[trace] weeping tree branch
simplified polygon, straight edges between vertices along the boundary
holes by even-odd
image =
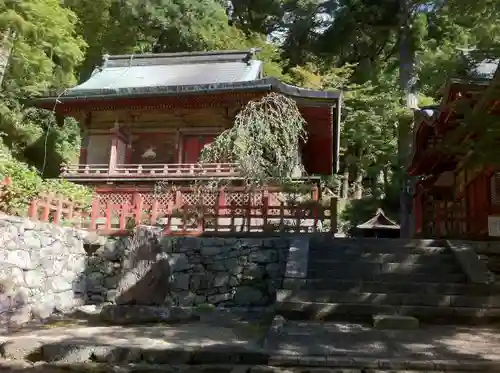
[[[299,149],[299,142],[306,139],[305,123],[295,102],[291,99],[275,93],[271,93],[258,101],[251,101],[236,117],[234,126],[217,137],[214,142],[206,146],[201,153],[200,162],[205,163],[231,162],[236,163],[242,178],[250,185],[259,185],[272,184],[283,185],[290,181],[293,173],[298,168],[303,169]]]

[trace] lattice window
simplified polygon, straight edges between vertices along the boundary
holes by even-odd
[[[120,206],[124,204],[133,204],[133,194],[128,192],[118,193],[120,192],[111,192],[109,193],[99,193],[98,195],[100,207],[100,214],[102,217],[105,213],[106,208],[109,203],[116,206]]]
[[[182,192],[182,204],[193,205],[197,205],[201,204],[204,206],[208,206],[212,207],[217,203],[218,199],[218,192],[204,192],[200,193],[192,192]]]
[[[500,173],[494,173],[490,178],[490,202],[492,206],[500,206]]]
[[[158,193],[145,193],[140,195],[143,197],[143,203],[146,209],[148,209],[152,207],[154,200],[158,201],[158,212],[163,213],[167,212],[168,205],[175,202],[175,194],[171,191],[163,191]]]

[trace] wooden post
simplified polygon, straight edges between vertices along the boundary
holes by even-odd
[[[298,232],[300,232],[301,219],[300,214],[301,216],[302,209],[299,203],[297,203],[297,205],[295,208],[295,214],[296,232],[300,233]]]
[[[143,206],[143,199],[142,195],[136,192],[135,192],[133,197],[134,205],[134,210],[135,224],[137,225],[141,224],[142,220]]]
[[[337,200],[335,197],[331,197],[330,202],[330,232],[333,234],[337,233],[338,229],[338,207]]]
[[[279,211],[280,220],[279,225],[280,229],[283,229],[284,227],[284,213],[285,211],[284,206],[284,202],[280,202]]]
[[[270,196],[266,195],[262,198],[262,208],[261,212],[263,221],[263,228],[266,229],[268,224],[268,219],[269,201],[269,197]]]
[[[59,196],[57,199],[56,205],[56,209],[54,215],[54,219],[53,223],[55,224],[59,224],[61,221],[63,206],[63,202],[62,197]]]
[[[317,232],[318,218],[318,212],[319,208],[321,205],[319,201],[315,201],[313,207],[311,211],[313,215],[313,232]]]
[[[100,211],[100,202],[98,197],[97,196],[93,198],[92,205],[91,216],[90,225],[90,229],[92,230],[96,230],[97,228],[97,221],[99,217]]]
[[[200,203],[199,208],[197,219],[197,229],[200,233],[204,231],[204,204],[202,203]]]
[[[111,142],[110,157],[109,161],[108,170],[109,174],[113,174],[117,164],[117,147],[119,139],[119,124],[117,120],[112,130],[112,137]]]
[[[176,207],[180,207],[182,205],[183,199],[182,193],[181,190],[177,190],[175,193],[175,205]]]
[[[111,230],[112,222],[112,213],[113,207],[111,203],[109,201],[106,206],[105,215],[105,229],[107,230]]]
[[[246,213],[247,220],[246,225],[247,232],[249,232],[251,231],[251,227],[252,211],[252,194],[250,191],[248,195],[248,200],[247,204]]]
[[[81,136],[82,136],[80,152],[79,159],[79,164],[87,164],[88,151],[89,141],[89,137],[87,133],[86,132],[82,132]]]
[[[215,203],[213,207],[214,211],[214,231],[217,232],[219,231],[219,219],[221,206],[220,205],[220,193],[219,195],[219,199],[215,201]]]
[[[226,204],[226,200],[224,188],[222,187],[220,187],[218,193],[218,209],[217,216]],[[222,212],[222,214],[225,214],[225,212]]]
[[[163,232],[166,234],[170,234],[172,230],[171,231],[171,227],[173,208],[173,202],[169,201],[167,204],[167,209],[166,213],[167,219],[167,224],[166,224]]]
[[[158,200],[155,199],[152,204],[151,209],[151,213],[150,218],[149,220],[151,225],[155,225],[157,222],[158,216],[159,204]]]
[[[119,211],[119,230],[122,231],[126,229],[127,218],[129,214],[130,210],[130,205],[126,203],[123,203]]]
[[[318,201],[319,199],[319,190],[318,186],[315,186],[313,189],[312,194],[312,198],[314,201]]]
[[[48,222],[50,217],[51,208],[52,200],[52,195],[49,194],[42,197],[44,201],[42,215],[40,220],[44,222]]]
[[[30,204],[30,206],[28,212],[28,217],[34,220],[38,220],[38,199],[34,198]]]
[[[236,231],[235,222],[235,212],[236,208],[235,203],[233,200],[230,205],[230,228],[231,232],[235,232]]]

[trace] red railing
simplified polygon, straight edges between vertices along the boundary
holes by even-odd
[[[103,178],[107,177],[118,178],[128,178],[132,177],[151,178],[158,177],[175,179],[180,178],[213,177],[236,177],[239,175],[235,164],[227,163],[218,163],[210,164],[119,164],[111,169],[105,164],[87,164],[65,165],[61,166],[61,176],[67,178],[78,178],[82,179],[89,178]]]
[[[0,212],[7,212],[6,204],[6,200],[9,196],[8,189],[12,182],[10,177],[5,177],[0,183]]]
[[[204,232],[276,232],[289,231],[298,232],[337,231],[337,198],[331,198],[326,205],[317,201],[289,203],[282,202],[271,204],[267,195],[258,200],[249,197],[245,203],[231,203],[225,204],[218,201],[212,205],[208,204],[181,204],[171,201],[165,203],[158,199],[146,199],[137,192],[131,203],[102,203],[98,197],[94,198],[90,212],[71,202],[52,195],[44,195],[32,202],[28,214],[31,219],[59,224],[69,223],[70,225],[111,234],[128,234],[132,228],[140,224],[162,226],[167,233],[176,234],[196,234]]]

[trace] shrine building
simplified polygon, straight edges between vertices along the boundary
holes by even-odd
[[[279,93],[295,100],[307,124],[308,141],[299,145],[305,173],[296,177],[313,180],[315,176],[330,175],[337,171],[339,157],[341,93],[337,91],[317,91],[288,85],[275,78],[263,76],[263,62],[256,57],[257,50],[246,51],[228,51],[104,56],[102,66],[96,69],[88,80],[66,91],[59,97],[42,97],[35,100],[36,106],[51,110],[55,107],[56,115],[60,123],[64,117],[75,117],[81,126],[82,144],[78,163],[63,166],[60,177],[73,182],[93,186],[103,202],[128,200],[134,191],[151,192],[157,182],[166,182],[173,185],[186,186],[196,180],[207,178],[218,178],[238,181],[239,175],[236,165],[231,163],[199,164],[198,159],[202,148],[223,131],[231,127],[237,114],[249,101],[258,99],[271,92]]]
[[[497,172],[499,163],[481,156],[481,146],[476,145],[478,138],[490,137],[495,142],[498,136],[490,125],[483,123],[486,119],[480,117],[485,114],[500,124],[500,72],[497,68],[499,60],[491,61],[487,60],[470,68],[467,75],[458,79],[450,79],[443,89],[441,103],[437,106],[422,108],[416,112],[412,162],[409,168],[409,175],[418,176],[413,198],[414,226],[415,237],[434,238],[486,239],[500,236],[500,173]]]

